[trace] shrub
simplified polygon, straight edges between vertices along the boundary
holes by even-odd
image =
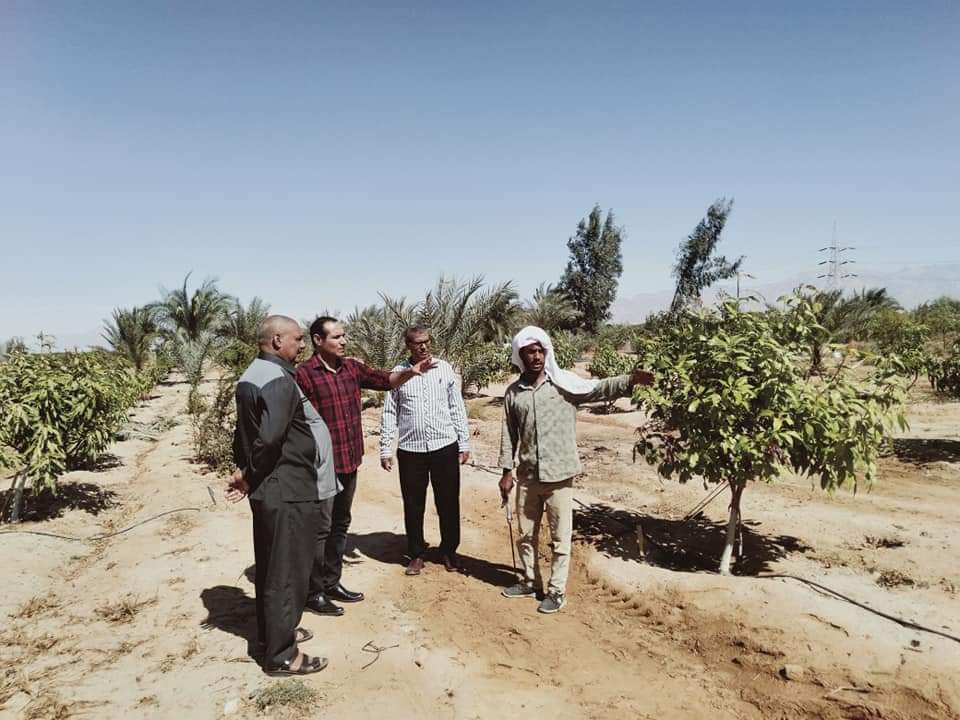
[[[509,352],[504,346],[497,343],[490,342],[486,343],[472,343],[458,350],[450,362],[458,368],[461,378],[464,393],[470,388],[475,388],[478,392],[491,383],[501,380],[508,375],[510,366]]]
[[[138,374],[126,360],[116,355],[102,352],[15,354],[0,365],[0,443],[13,451],[0,456],[0,461],[9,466],[21,466],[35,491],[46,488],[56,491],[56,478],[67,469],[89,465],[108,447],[127,418],[128,409],[147,393],[166,370],[159,367],[148,367],[146,372]]]
[[[635,388],[634,400],[647,406],[650,420],[638,429],[637,451],[663,475],[685,482],[698,475],[708,482],[729,484],[732,492],[726,542],[720,564],[721,573],[728,574],[740,518],[740,499],[748,480],[774,481],[785,468],[819,478],[821,487],[829,491],[848,483],[856,487],[859,475],[871,483],[875,475],[877,454],[895,420],[905,427],[902,405],[905,395],[887,363],[879,365],[869,380],[856,382],[847,364],[856,354],[851,351],[838,366],[822,377],[810,377],[807,359],[811,340],[818,332],[816,299],[799,293],[786,299],[788,313],[753,313],[743,311],[736,300],[727,300],[716,315],[681,316],[657,338],[647,340],[642,354],[657,376],[653,386]]]
[[[582,351],[580,339],[575,335],[567,331],[560,331],[553,334],[551,338],[552,340],[555,358],[560,368],[567,369],[571,368],[580,359]]]

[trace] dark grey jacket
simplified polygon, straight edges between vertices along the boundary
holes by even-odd
[[[278,482],[283,501],[303,501],[322,500],[333,496],[341,489],[335,476],[329,431],[321,418],[299,388],[295,380],[293,366],[277,356],[262,351],[241,376],[236,389],[237,419],[233,450],[235,464],[244,470],[244,476],[250,487],[250,496],[257,500],[265,481]]]

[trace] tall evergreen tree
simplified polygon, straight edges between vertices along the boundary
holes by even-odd
[[[623,271],[621,245],[625,230],[615,226],[613,210],[608,211],[606,218],[602,220],[600,206],[596,204],[589,216],[578,223],[576,235],[568,239],[567,245],[570,252],[570,258],[558,289],[570,298],[581,315],[584,328],[590,332],[595,332],[602,322],[610,317],[610,308],[616,296],[619,278]]]
[[[721,198],[710,205],[705,216],[686,240],[682,242],[678,251],[677,261],[672,274],[678,280],[670,311],[675,314],[688,305],[699,303],[702,291],[716,282],[735,276],[743,260],[743,256],[732,262],[728,261],[725,256],[714,256],[715,250],[732,207],[732,202]]]

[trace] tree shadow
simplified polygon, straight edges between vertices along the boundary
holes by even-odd
[[[93,472],[101,472],[124,466],[122,460],[112,453],[102,453],[95,459],[90,462],[77,465],[75,469],[80,469]]]
[[[349,534],[347,544],[347,553],[355,549],[372,559],[382,563],[404,567],[409,562],[405,535],[382,531],[363,534]],[[490,561],[457,552],[465,574],[484,583],[498,587],[506,587],[515,583],[516,579],[512,567],[507,565]],[[430,548],[423,559],[443,567],[438,548]]]
[[[897,438],[893,440],[894,453],[900,461],[920,466],[935,462],[960,463],[960,440],[911,438]]]
[[[218,585],[201,591],[200,598],[208,614],[201,624],[202,629],[217,629],[247,640],[247,654],[254,659],[256,655],[257,630],[255,599],[245,593],[242,589],[232,586]]]
[[[37,492],[25,491],[21,519],[26,522],[38,522],[58,518],[70,510],[79,510],[95,515],[115,505],[116,493],[92,483],[64,483],[54,492],[47,487]],[[0,508],[6,508],[13,500],[13,490],[0,491]]]
[[[702,516],[696,516],[689,521],[664,519],[624,510],[598,503],[577,509],[574,518],[575,539],[588,543],[609,556],[651,564],[668,569],[686,572],[717,572],[726,534],[726,522],[713,522]],[[755,575],[769,570],[772,563],[792,553],[808,551],[810,547],[794,536],[770,536],[757,531],[760,523],[753,521],[744,521],[741,532],[742,540],[742,552],[733,562],[732,572],[737,575]]]

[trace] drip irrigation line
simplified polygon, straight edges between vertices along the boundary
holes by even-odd
[[[42,531],[28,530],[4,530],[0,531],[0,535],[9,534],[28,534],[54,538],[78,542],[87,542],[100,541],[121,535],[133,529],[153,521],[162,517],[176,513],[190,511],[200,511],[202,508],[192,507],[185,507],[171,510],[160,513],[147,518],[119,531],[103,534],[84,537],[75,537]]]
[[[959,637],[880,611],[824,585],[799,576],[778,573],[753,576],[762,579],[791,579],[807,585],[834,597],[907,628],[932,634],[960,643]]]

